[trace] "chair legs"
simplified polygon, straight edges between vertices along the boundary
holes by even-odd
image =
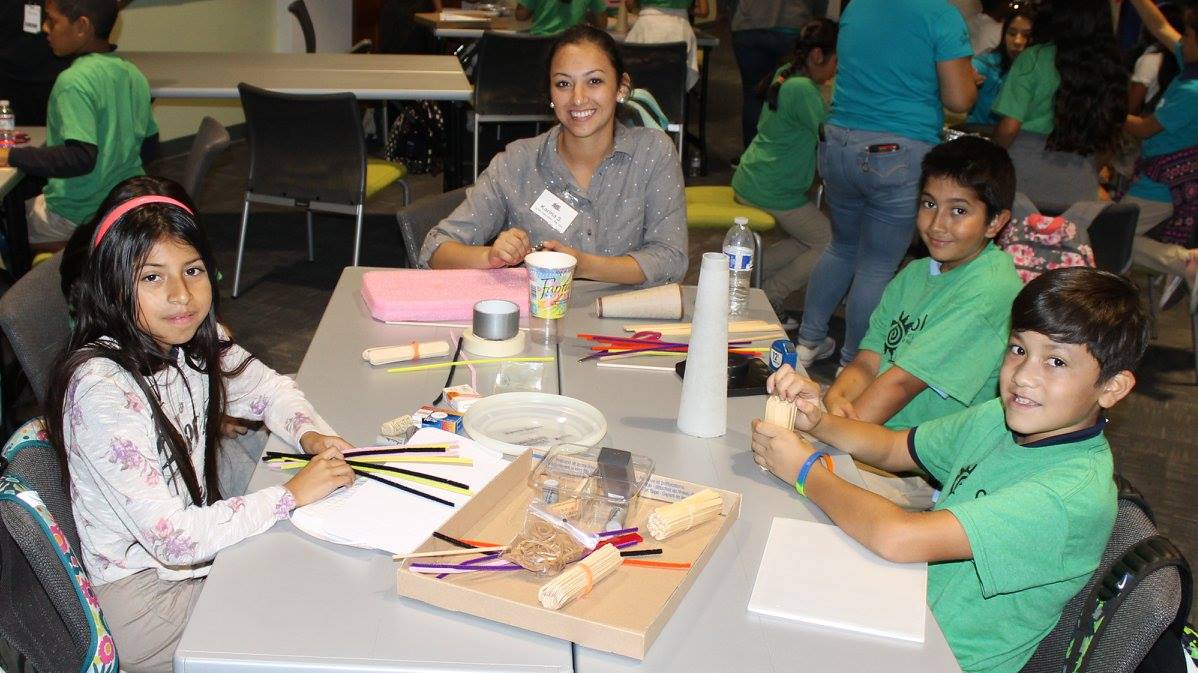
[[[479,174],[479,143],[480,123],[476,115],[474,121],[473,144],[473,160],[472,164],[473,168],[473,182],[476,182]]]
[[[1190,314],[1192,338],[1195,378],[1195,383],[1198,384],[1198,312]]]
[[[239,236],[233,287],[232,296],[234,298],[238,297],[241,270],[247,231],[250,206],[248,195],[244,202]]]
[[[763,280],[763,258],[764,248],[761,236],[757,231],[753,232],[755,248],[753,262],[753,268],[751,274],[751,287],[761,288]]]
[[[314,238],[313,215],[312,210],[307,210],[306,213],[307,237],[308,247],[308,261],[310,262],[314,261]]]
[[[364,211],[364,205],[360,203],[356,208],[355,223],[354,248],[352,266],[359,266],[359,261],[360,245]]]

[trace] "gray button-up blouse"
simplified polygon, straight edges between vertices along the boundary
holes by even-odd
[[[464,202],[427,234],[418,259],[424,269],[435,251],[447,239],[470,245],[484,245],[506,228],[520,228],[528,232],[532,245],[553,238],[584,252],[607,256],[631,255],[639,264],[649,286],[680,281],[687,271],[687,225],[682,170],[673,142],[661,130],[616,126],[613,151],[602,161],[585,192],[578,186],[556,149],[560,125],[535,138],[514,141],[494,159],[468,191]],[[546,188],[579,212],[564,233],[560,233],[529,209]]]

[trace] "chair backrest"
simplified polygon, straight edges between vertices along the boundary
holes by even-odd
[[[479,41],[473,105],[476,115],[483,117],[515,117],[533,120],[538,118],[553,119],[548,104],[548,54],[553,42],[553,38],[515,34],[496,33],[487,31]]]
[[[228,147],[231,141],[228,131],[219,121],[206,115],[202,120],[189,152],[183,178],[181,184],[194,202],[198,201],[200,189],[203,179],[215,158]]]
[[[1097,268],[1118,274],[1126,272],[1132,264],[1133,247],[1140,206],[1130,203],[1113,203],[1105,208],[1093,221],[1088,229],[1088,233]]]
[[[35,669],[45,671],[117,671],[115,646],[75,551],[80,548],[69,497],[61,481],[58,461],[45,437],[40,418],[21,427],[4,448],[5,467],[0,475],[0,635],[29,660]]]
[[[292,199],[302,203],[312,202],[346,204],[356,206],[363,202],[366,170],[366,148],[357,101],[352,93],[310,95],[278,93],[242,83],[238,86],[245,116],[250,147],[250,165],[247,189],[252,194]]]
[[[316,42],[314,26],[309,12],[304,0],[295,0],[288,5],[288,11],[292,13],[296,18],[303,34],[305,45],[305,49],[307,53],[314,53],[316,50]]]
[[[652,44],[622,43],[619,48],[625,67],[631,78],[634,87],[646,89],[651,92],[672,125],[684,123],[687,73],[687,59],[686,42]]]
[[[399,210],[397,216],[405,249],[408,268],[417,268],[420,249],[428,232],[460,205],[465,198],[466,188],[461,188],[451,191],[422,198]]]
[[[38,403],[44,403],[53,363],[70,339],[70,328],[67,305],[61,289],[60,264],[63,256],[61,252],[36,266],[18,280],[16,284],[0,297],[0,325],[29,381]]]
[[[1176,618],[1182,594],[1180,575],[1171,567],[1149,576],[1136,587],[1107,626],[1106,632],[1090,653],[1085,670],[1118,673],[1132,673],[1164,629]],[[1090,618],[1085,612],[1088,599],[1111,569],[1141,542],[1157,536],[1158,531],[1142,496],[1127,481],[1116,475],[1120,493],[1117,518],[1110,538],[1097,568],[1083,589],[1067,603],[1056,626],[1041,642],[1020,673],[1059,673],[1063,670],[1070,642],[1082,621]]]

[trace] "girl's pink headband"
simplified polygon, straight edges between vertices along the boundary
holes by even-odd
[[[161,195],[146,195],[133,198],[122,203],[108,212],[97,227],[93,245],[93,248],[98,247],[101,241],[113,224],[130,211],[147,204],[161,203],[177,207],[190,215],[194,216],[193,211],[183,203],[173,198]]]

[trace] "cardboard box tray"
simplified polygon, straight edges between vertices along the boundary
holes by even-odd
[[[631,549],[661,547],[664,553],[644,559],[693,564],[688,570],[664,569],[625,565],[594,586],[593,592],[555,611],[542,608],[536,596],[541,585],[553,578],[538,576],[530,572],[486,572],[455,574],[439,580],[433,575],[413,573],[406,569],[412,560],[405,561],[397,572],[398,593],[445,609],[462,612],[578,643],[583,646],[642,659],[739,514],[741,495],[715,488],[724,498],[722,516],[659,543],[648,535],[646,522],[650,512],[666,502],[653,496],[675,498],[710,487],[655,476],[643,493],[629,524],[639,526],[646,542]],[[533,466],[530,452],[525,452],[440,528],[441,532],[454,537],[508,543],[523,526],[527,505],[541,495],[526,483]],[[452,549],[449,544],[431,537],[417,551]]]

